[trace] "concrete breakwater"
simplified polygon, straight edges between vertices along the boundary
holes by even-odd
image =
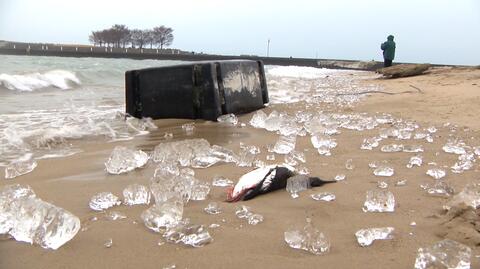
[[[231,60],[240,59],[259,60],[263,61],[265,65],[277,65],[286,66],[290,65],[303,66],[322,68],[361,70],[373,71],[381,67],[382,63],[373,61],[368,62],[340,60],[282,57],[265,57],[253,55],[218,55],[188,52],[174,49],[149,49],[127,48],[118,48],[104,47],[46,44],[30,44],[26,43],[0,42],[0,54],[13,55],[50,56],[67,57],[89,57],[112,58],[148,59],[169,60],[192,61],[223,60]]]

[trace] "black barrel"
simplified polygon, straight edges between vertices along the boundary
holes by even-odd
[[[262,108],[269,101],[263,63],[259,61],[245,60],[229,60],[223,61],[199,62],[128,71],[126,73],[126,113],[137,118],[150,117],[154,119],[165,118],[178,118],[216,120],[219,115],[231,113],[247,113]]]

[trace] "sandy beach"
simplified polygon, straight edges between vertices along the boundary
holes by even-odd
[[[379,147],[369,150],[360,149],[363,140],[378,135],[381,130],[395,125],[391,123],[380,124],[373,129],[360,131],[339,128],[341,133],[333,136],[338,144],[329,156],[320,155],[310,142],[310,136],[297,136],[296,150],[304,152],[307,162],[303,164],[313,176],[331,180],[338,174],[346,174],[346,180],[301,192],[299,198],[294,199],[283,189],[245,202],[227,203],[225,188],[213,187],[206,201],[190,201],[184,208],[184,218],[190,218],[191,222],[204,225],[219,224],[219,228],[208,228],[215,241],[199,249],[170,243],[158,244],[162,239],[161,235],[146,228],[139,215],[149,206],[118,206],[112,209],[124,213],[127,219],[112,221],[104,220],[104,213],[93,212],[88,206],[89,199],[98,192],[109,191],[121,197],[123,188],[132,183],[148,185],[156,166],[153,162],[140,169],[122,175],[107,175],[104,164],[115,146],[122,145],[150,152],[160,143],[171,141],[164,138],[166,132],[173,134],[173,141],[204,137],[212,145],[216,144],[238,152],[241,143],[259,146],[261,153],[256,157],[268,164],[284,163],[284,156],[275,153],[275,160],[266,160],[268,145],[274,143],[280,137],[277,133],[254,128],[248,124],[253,114],[238,115],[239,122],[247,125],[229,126],[213,122],[196,121],[194,134],[188,136],[181,127],[187,120],[156,120],[158,129],[128,141],[107,143],[103,140],[83,140],[74,142],[83,151],[70,157],[39,160],[37,168],[31,173],[9,180],[0,179],[0,187],[15,183],[30,185],[41,199],[68,210],[82,220],[82,230],[68,243],[54,251],[9,239],[0,239],[0,268],[162,268],[174,265],[180,268],[413,268],[418,248],[428,246],[445,238],[457,240],[472,248],[471,268],[480,268],[480,233],[469,223],[456,217],[454,225],[442,209],[448,198],[430,196],[419,185],[435,181],[425,173],[435,163],[447,172],[445,179],[458,193],[469,183],[479,179],[479,155],[471,169],[458,174],[450,170],[459,156],[441,150],[450,138],[459,138],[472,147],[480,147],[480,68],[433,68],[426,75],[396,79],[370,78],[361,80],[361,84],[377,86],[378,92],[366,93],[366,98],[351,106],[336,107],[303,101],[295,103],[270,105],[263,110],[267,114],[274,110],[292,115],[298,111],[377,116],[387,113],[393,116],[398,126],[407,122],[419,125],[413,134],[433,126],[438,130],[431,134],[433,142],[420,139],[401,140],[393,138],[382,139]],[[314,255],[305,251],[292,249],[284,242],[284,232],[293,225],[304,225],[307,217],[311,218],[315,226],[327,236],[331,244],[331,250],[323,255]],[[370,213],[362,211],[366,191],[377,189],[377,181],[385,181],[396,200],[395,211],[391,213]],[[254,168],[221,163],[205,169],[195,169],[195,178],[210,183],[215,175],[221,175],[236,182],[241,175]],[[355,232],[364,227],[395,227],[394,239],[375,241],[370,247],[361,247],[356,241]],[[423,166],[407,168],[406,164],[415,153],[401,152],[382,153],[381,146],[395,143],[423,146]],[[263,215],[264,221],[257,225],[251,225],[235,216],[235,207],[246,204],[256,213]],[[377,177],[369,166],[372,161],[385,161],[395,168],[395,174],[390,177]],[[309,195],[319,192],[333,192],[337,198],[331,202],[314,201]],[[223,214],[213,215],[206,214],[203,209],[212,201],[220,202]],[[351,158],[355,169],[346,169],[345,162]],[[109,249],[103,245],[111,237],[113,244]],[[406,186],[396,186],[395,182],[406,179]]]

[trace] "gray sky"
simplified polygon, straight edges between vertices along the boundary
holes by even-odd
[[[177,0],[161,1],[133,0],[129,1],[97,0],[70,1],[66,0],[0,0],[0,39],[19,41],[87,44],[90,31],[104,29],[116,24],[124,24],[131,28],[145,29],[163,25],[173,28],[175,37],[172,47],[184,50],[209,53],[266,55],[267,40],[270,39],[270,56],[372,60],[381,60],[380,43],[386,40],[386,35],[393,34],[397,45],[396,61],[480,65],[480,0],[275,0],[239,0],[235,1],[205,0]]]

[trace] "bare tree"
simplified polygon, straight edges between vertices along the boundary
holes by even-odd
[[[89,41],[95,45],[93,46],[98,46],[96,45],[102,46],[104,42],[101,31],[92,31],[91,35],[89,37]]]
[[[131,37],[132,45],[133,47],[138,46],[141,50],[148,42],[149,36],[149,32],[150,31],[146,30],[135,29],[131,31]]]
[[[166,27],[162,25],[162,26],[157,27],[153,28],[153,33],[155,41],[160,47],[161,50],[165,46],[170,46],[172,43],[174,38],[173,35],[173,29]]]

